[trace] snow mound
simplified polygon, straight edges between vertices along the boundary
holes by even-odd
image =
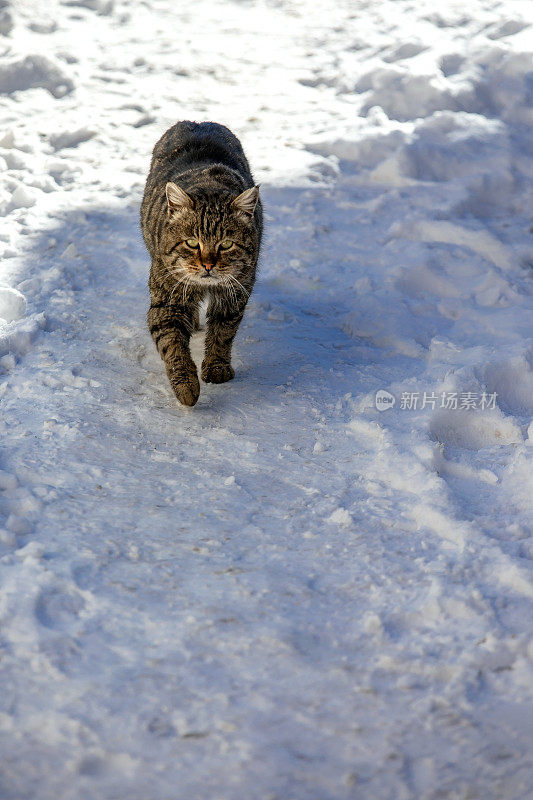
[[[13,16],[9,10],[2,9],[0,12],[0,35],[6,36],[10,34],[14,27],[14,23]]]
[[[35,204],[36,200],[35,192],[31,189],[24,185],[19,185],[14,191],[11,198],[10,208],[13,210],[19,208],[27,208],[31,207]]]
[[[47,90],[56,98],[61,98],[73,91],[75,87],[71,78],[67,76],[60,66],[47,57],[40,55],[28,55],[22,59],[0,66],[0,92],[11,94],[18,91],[23,91],[34,88],[42,88]]]
[[[20,357],[26,354],[31,348],[34,341],[38,334],[45,326],[45,319],[43,314],[38,314],[26,319],[20,319],[16,320],[10,325],[3,330],[0,327],[0,356],[3,357],[10,354]]]
[[[362,113],[366,115],[372,107],[380,106],[390,119],[404,121],[428,116],[439,110],[447,109],[458,110],[458,105],[443,77],[436,75],[414,75],[405,69],[383,67],[373,70],[360,78],[355,87],[356,92],[366,92],[367,96],[362,108]]]
[[[483,229],[474,230],[447,221],[435,220],[419,220],[421,221],[399,222],[394,224],[389,231],[390,237],[402,237],[416,241],[448,244],[462,247],[480,255],[488,261],[504,270],[509,268],[511,261],[510,255],[505,246],[489,232]]]
[[[350,514],[347,509],[340,507],[333,511],[329,518],[331,522],[335,523],[341,527],[349,527],[352,523],[352,519]]]
[[[15,289],[6,287],[0,287],[0,319],[10,322],[23,318],[26,313],[26,299],[24,295]]]
[[[97,12],[100,15],[110,15],[114,8],[114,0],[65,0],[64,5],[73,7],[84,8]]]
[[[487,364],[482,373],[489,392],[497,393],[499,406],[513,415],[524,415],[533,413],[533,351],[505,362],[501,361]]]
[[[512,53],[506,47],[498,45],[479,44],[467,55],[451,52],[442,56],[439,63],[426,58],[423,47],[417,46],[411,49],[407,43],[396,48],[394,52],[411,54],[402,57],[410,59],[408,64],[403,64],[390,53],[383,56],[384,65],[376,66],[360,77],[355,84],[355,91],[365,97],[360,112],[367,115],[374,106],[380,106],[389,118],[402,122],[428,117],[438,111],[468,112],[494,117],[498,116],[508,121],[524,124],[531,123],[533,112],[529,100],[530,92],[531,46],[524,31],[523,47]]]
[[[50,142],[56,151],[60,149],[77,147],[81,143],[88,141],[95,135],[95,131],[88,128],[83,128],[68,132],[64,132],[57,134],[50,135]]]
[[[454,410],[442,409],[435,413],[430,424],[430,433],[435,440],[441,443],[471,450],[477,450],[495,445],[503,445],[521,443],[523,439],[520,428],[514,419],[507,417],[498,409],[482,412],[476,411]]]

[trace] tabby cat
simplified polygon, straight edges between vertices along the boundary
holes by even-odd
[[[196,367],[189,350],[190,335],[199,328],[198,307],[203,298],[208,299],[204,360],[201,367],[201,377],[204,382],[220,383],[231,380],[235,373],[230,361],[232,344],[254,284],[262,232],[262,212],[258,186],[254,185],[249,165],[239,141],[229,129],[217,123],[181,121],[171,127],[155,145],[141,208],[141,225],[144,239],[152,260],[149,283],[151,298],[148,320],[150,332],[166,367],[168,377],[178,401],[192,407],[198,400],[200,388]]]

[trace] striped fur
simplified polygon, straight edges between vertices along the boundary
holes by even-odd
[[[141,226],[144,239],[152,260],[149,283],[151,303],[147,318],[150,332],[165,364],[168,378],[180,403],[191,406],[197,402],[200,388],[196,367],[190,355],[189,344],[190,336],[198,327],[198,306],[202,299],[208,298],[206,341],[201,373],[202,381],[220,383],[235,377],[231,362],[232,344],[254,284],[262,232],[262,215],[261,202],[240,142],[226,127],[215,123],[197,123],[185,121],[172,126],[156,144],[141,206]]]

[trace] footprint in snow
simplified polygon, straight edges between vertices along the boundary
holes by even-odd
[[[79,595],[72,592],[64,591],[57,589],[44,589],[40,594],[37,600],[35,608],[35,614],[38,621],[42,626],[54,630],[64,630],[69,628],[73,622],[77,620],[85,604],[83,598]]]

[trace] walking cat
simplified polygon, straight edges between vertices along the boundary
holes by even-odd
[[[189,352],[190,333],[198,329],[198,306],[202,299],[208,298],[206,325],[205,352],[200,375],[204,382],[220,383],[231,380],[235,373],[230,361],[232,344],[254,284],[262,233],[262,211],[258,187],[254,183],[248,162],[238,139],[228,128],[216,123],[182,121],[171,127],[155,145],[141,208],[141,226],[144,240],[152,260],[149,282],[151,301],[148,318],[150,332],[166,367],[168,377],[178,401],[192,407],[198,400],[200,388],[196,367]]]

